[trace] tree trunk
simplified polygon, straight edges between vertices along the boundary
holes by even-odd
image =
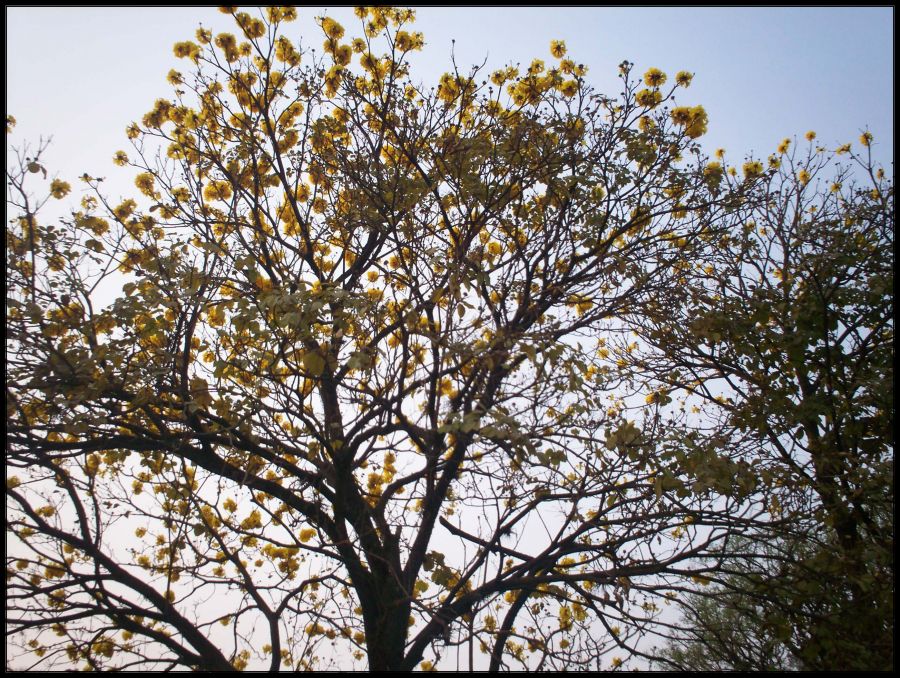
[[[405,596],[399,598],[386,596],[379,598],[375,604],[376,610],[370,614],[364,610],[364,616],[369,666],[370,671],[402,671],[405,647],[409,626],[409,603]]]

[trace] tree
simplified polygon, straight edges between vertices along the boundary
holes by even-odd
[[[657,661],[659,667],[670,670],[674,667],[682,671],[772,671],[801,670],[802,666],[767,624],[760,596],[755,595],[744,576],[749,573],[758,574],[759,560],[752,560],[747,562],[737,561],[730,563],[737,573],[726,576],[720,584],[700,588],[679,600],[680,619],[679,626],[682,631],[663,648]],[[770,558],[777,555],[774,549],[769,548],[766,555]]]
[[[750,201],[725,242],[698,244],[691,255],[705,274],[690,278],[665,313],[645,314],[635,319],[649,352],[635,357],[634,369],[665,382],[660,388],[688,391],[719,414],[719,423],[707,436],[730,448],[743,447],[766,493],[771,515],[788,517],[789,530],[763,531],[753,549],[762,559],[730,562],[731,573],[714,593],[696,594],[686,612],[699,637],[670,647],[669,657],[681,661],[703,654],[720,667],[767,669],[772,643],[780,644],[793,664],[809,670],[862,669],[886,670],[893,665],[893,184],[871,163],[871,133],[860,136],[861,153],[854,153],[848,144],[829,154],[808,133],[808,151],[801,152],[785,139],[772,163],[764,201]],[[751,629],[756,659],[737,655],[720,634],[723,628]],[[852,163],[831,170],[835,157],[847,154]]]
[[[91,192],[68,218],[45,223],[31,182],[42,178],[44,146],[19,151],[19,165],[8,171],[8,241],[7,508],[12,547],[7,565],[10,635],[36,667],[241,669],[349,667],[351,659],[382,671],[432,667],[453,648],[483,652],[488,668],[619,667],[623,656],[645,654],[636,641],[689,577],[713,577],[735,548],[735,536],[787,524],[789,518],[773,516],[741,447],[684,446],[687,417],[659,390],[629,394],[631,345],[615,351],[615,338],[635,328],[632,317],[650,317],[692,271],[695,242],[719,242],[736,216],[760,199],[761,169],[740,180],[703,156],[696,141],[708,124],[702,106],[668,106],[692,78],[679,72],[672,87],[658,68],[636,78],[628,61],[620,66],[624,92],[618,100],[593,91],[561,42],[551,43],[552,68],[537,59],[523,71],[511,66],[489,75],[454,68],[429,90],[410,79],[408,56],[424,44],[408,10],[359,8],[362,36],[350,40],[336,21],[323,16],[324,53],[305,52],[283,33],[295,10],[269,7],[259,18],[228,7],[241,37],[198,29],[195,39],[174,45],[191,73],[169,72],[173,93],[126,130],[134,148],[114,160],[135,170],[139,199],[109,200],[98,177],[81,177]],[[72,187],[57,177],[49,196],[63,199]]]

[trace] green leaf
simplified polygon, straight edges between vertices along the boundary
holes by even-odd
[[[464,432],[470,432],[479,428],[481,416],[478,412],[469,412],[464,416],[459,429]]]
[[[318,351],[314,351],[305,353],[302,359],[304,369],[310,374],[315,377],[321,376],[325,367],[325,360]]]
[[[437,566],[443,567],[445,557],[443,553],[434,551],[429,551],[425,556],[423,562],[423,568],[429,572]]]
[[[536,351],[533,345],[527,344],[522,344],[522,350],[532,363],[536,363]]]
[[[293,327],[299,325],[302,319],[302,315],[297,312],[290,312],[283,315],[280,320],[280,325],[287,327]]]

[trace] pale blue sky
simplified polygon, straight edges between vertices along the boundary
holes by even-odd
[[[625,58],[635,63],[638,74],[653,66],[670,73],[683,69],[696,73],[692,87],[681,95],[681,104],[704,104],[710,116],[709,133],[702,140],[709,153],[723,145],[734,163],[748,153],[767,156],[782,138],[815,130],[826,146],[855,140],[866,126],[875,134],[877,160],[888,165],[893,161],[893,8],[719,8],[497,7],[489,8],[419,8],[416,29],[423,31],[428,45],[414,63],[413,77],[432,84],[449,67],[452,38],[458,64],[463,68],[488,58],[488,71],[509,62],[528,62],[536,56],[549,61],[549,40],[565,39],[572,58],[591,67],[587,78],[604,93],[618,94],[617,65]],[[192,37],[199,22],[216,30],[234,30],[232,20],[212,7],[140,8],[7,8],[7,110],[19,121],[13,143],[53,134],[54,144],[47,161],[64,179],[86,172],[115,178],[123,173],[109,163],[114,150],[128,147],[123,128],[149,109],[155,99],[171,93],[164,77],[171,67],[188,68],[170,51],[174,42]],[[307,45],[320,47],[322,36],[311,20],[322,8],[301,8],[301,20],[287,28],[291,37],[305,36]],[[358,24],[348,7],[329,10],[352,33]]]

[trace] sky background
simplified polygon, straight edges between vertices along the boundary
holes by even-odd
[[[704,105],[710,117],[709,133],[701,140],[708,153],[724,146],[732,163],[739,164],[748,153],[765,158],[783,138],[815,130],[821,143],[830,146],[856,140],[866,126],[875,135],[874,155],[892,175],[893,147],[893,7],[763,8],[456,7],[419,9],[415,29],[425,32],[426,49],[413,60],[413,79],[432,85],[449,67],[452,52],[461,70],[487,60],[486,73],[509,63],[528,63],[537,56],[550,64],[549,40],[565,39],[571,58],[589,66],[588,80],[601,92],[614,95],[621,91],[616,66],[625,59],[635,63],[636,74],[655,66],[672,75],[680,69],[695,72],[694,82],[679,98],[679,105]],[[172,93],[164,78],[171,67],[186,71],[190,62],[174,58],[172,44],[192,37],[199,23],[214,30],[236,31],[232,19],[211,7],[41,7],[7,7],[7,110],[19,123],[7,146],[53,135],[53,144],[45,159],[50,172],[71,180],[85,172],[106,177],[111,197],[134,194],[131,171],[114,167],[110,158],[116,150],[129,148],[123,129],[150,109],[155,99]],[[312,20],[326,8],[300,8],[300,20],[287,25],[287,35],[319,49],[323,36]],[[346,26],[349,36],[358,35],[358,21],[347,6],[326,11]]]

